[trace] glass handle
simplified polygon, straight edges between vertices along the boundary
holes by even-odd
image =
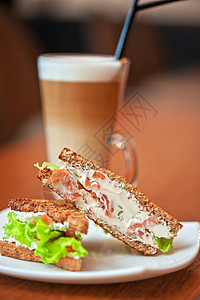
[[[130,180],[130,182],[135,185],[137,184],[138,172],[138,163],[139,165],[138,153],[137,148],[133,140],[131,139],[127,141],[121,134],[113,134],[113,135],[109,137],[108,144],[114,146],[123,151],[124,158],[126,162],[126,171],[125,176],[129,182]]]

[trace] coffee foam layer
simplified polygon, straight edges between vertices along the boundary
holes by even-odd
[[[44,80],[57,81],[83,82],[100,82],[119,81],[125,64],[129,62],[125,59],[117,60],[112,56],[97,56],[83,55],[85,56],[77,55],[67,55],[69,56],[61,55],[43,55],[38,58],[38,66],[39,78]]]

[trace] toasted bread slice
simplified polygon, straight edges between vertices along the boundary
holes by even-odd
[[[0,252],[2,256],[5,256],[17,259],[34,262],[40,262],[40,257],[34,255],[34,250],[30,250],[29,248],[22,246],[18,246],[14,243],[5,242],[0,240]],[[63,257],[65,258],[60,258],[59,262],[54,264],[57,266],[70,271],[80,271],[81,269],[82,264],[82,260],[79,258],[76,259],[72,257]]]
[[[83,234],[87,234],[88,226],[88,220],[86,217],[84,212],[79,210],[72,205],[63,200],[48,200],[40,199],[18,198],[10,198],[8,205],[13,211],[38,213],[41,212],[46,214],[51,223],[68,223],[68,228],[66,232],[65,231],[66,236],[76,237],[76,232],[79,232]]]
[[[120,240],[146,255],[154,255],[160,250],[166,253],[166,247],[162,249],[162,244],[168,244],[167,250],[171,247],[172,241],[182,226],[177,220],[148,199],[147,197],[125,179],[118,175],[100,167],[77,154],[69,149],[65,148],[61,153],[59,159],[66,165],[57,170],[51,170],[47,168],[39,171],[38,177],[44,184],[52,189],[67,201],[72,203],[80,209],[85,211],[87,216],[104,229]],[[73,186],[73,194],[69,194],[69,187]]]

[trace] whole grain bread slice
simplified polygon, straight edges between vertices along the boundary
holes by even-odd
[[[29,248],[22,246],[18,247],[15,243],[11,243],[4,241],[0,240],[0,252],[2,256],[5,256],[17,259],[34,262],[41,262],[40,260],[40,256],[35,256],[34,254],[34,250],[30,250]],[[67,257],[63,257],[65,258],[60,258],[59,262],[54,264],[57,266],[70,271],[81,271],[82,261],[80,258]]]
[[[8,203],[8,207],[12,210],[22,212],[31,212],[35,213],[42,212],[46,214],[52,221],[52,222],[61,223],[67,222],[69,225],[69,227],[65,234],[71,237],[76,237],[76,231],[80,232],[87,235],[88,225],[88,220],[84,212],[79,210],[72,205],[63,200],[50,200],[40,199],[18,198],[11,198]]]

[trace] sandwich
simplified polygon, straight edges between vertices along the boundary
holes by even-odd
[[[43,185],[48,187],[58,194],[64,199],[86,213],[87,217],[92,220],[110,234],[128,245],[146,255],[155,255],[158,251],[167,252],[172,246],[173,240],[182,226],[177,220],[148,199],[146,196],[124,178],[108,170],[102,168],[82,157],[69,149],[66,148],[61,151],[59,158],[61,163],[60,167],[54,164],[44,163],[41,167],[37,164],[36,166],[40,169],[37,176],[42,181]]]
[[[86,256],[87,252],[83,247],[81,243],[82,238],[87,234],[88,226],[88,220],[85,215],[85,213],[77,209],[71,204],[63,200],[36,200],[24,198],[19,198],[17,199],[11,198],[8,205],[11,210],[8,214],[8,221],[3,228],[5,235],[1,241],[0,239],[0,251],[1,255],[32,262],[42,262],[46,264],[53,264],[66,270],[75,271],[80,271],[82,264],[82,257]]]

